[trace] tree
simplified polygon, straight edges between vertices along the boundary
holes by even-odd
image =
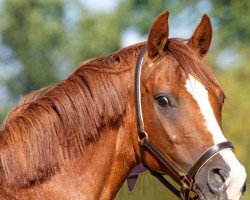
[[[67,39],[65,28],[63,23],[64,5],[62,1],[44,0],[46,1],[28,0],[19,1],[13,0],[9,0],[4,2],[3,18],[2,23],[2,38],[3,44],[10,48],[12,52],[12,58],[18,61],[21,65],[21,71],[17,76],[11,77],[5,83],[8,87],[11,94],[16,98],[16,94],[25,94],[34,89],[37,89],[49,83],[58,80],[58,69],[54,66],[60,65],[62,61],[60,56],[57,55],[61,53],[60,50]]]

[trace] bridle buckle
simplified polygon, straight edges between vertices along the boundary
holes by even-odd
[[[186,189],[191,190],[193,186],[193,181],[188,179],[186,175],[184,174],[183,173],[183,178],[181,179],[181,183],[184,187]]]
[[[138,140],[140,144],[143,140],[148,139],[148,135],[147,132],[143,130],[143,131],[138,132]]]

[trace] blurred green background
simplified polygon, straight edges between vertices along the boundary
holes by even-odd
[[[212,46],[206,60],[214,69],[225,89],[227,97],[223,112],[223,127],[227,138],[233,142],[236,148],[235,152],[242,163],[250,172],[250,160],[248,156],[250,152],[250,65],[249,47],[250,41],[250,0],[237,1],[229,0],[189,0],[185,1],[177,0],[173,1],[167,0],[70,0],[0,0],[0,122],[3,121],[8,111],[20,100],[21,96],[26,94],[32,90],[37,89],[64,78],[81,62],[89,58],[102,55],[107,55],[120,48],[139,41],[146,39],[150,26],[157,15],[166,10],[170,11],[170,36],[174,37],[189,38],[201,17],[206,12],[211,18],[214,30]],[[248,189],[243,199],[250,200],[250,193]]]

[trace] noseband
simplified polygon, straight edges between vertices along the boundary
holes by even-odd
[[[144,125],[142,112],[141,97],[141,82],[140,80],[141,76],[141,72],[143,60],[143,56],[145,51],[144,47],[140,52],[138,56],[136,61],[135,78],[135,101],[136,109],[137,125],[139,142],[141,155],[141,160],[144,165],[151,173],[153,175],[157,178],[170,190],[180,199],[187,200],[191,199],[196,200],[194,199],[199,199],[198,195],[194,196],[195,197],[190,197],[190,190],[194,191],[195,181],[195,176],[200,169],[205,165],[207,161],[219,152],[224,149],[234,149],[232,143],[227,141],[225,142],[219,143],[211,147],[201,155],[187,173],[182,172],[176,169],[175,165],[159,151],[159,150],[151,141],[148,136],[148,135],[144,129]],[[147,166],[145,158],[145,151],[147,151],[163,166],[168,170],[169,175],[179,181],[181,187],[180,191],[177,189],[166,179],[159,173],[153,171]]]

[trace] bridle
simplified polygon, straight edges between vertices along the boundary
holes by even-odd
[[[136,109],[137,125],[140,150],[141,157],[141,161],[146,168],[170,190],[180,199],[187,200],[191,199],[196,200],[194,199],[199,199],[198,195],[193,196],[195,197],[190,197],[190,190],[194,191],[195,181],[195,176],[200,169],[205,165],[207,161],[222,150],[225,149],[234,149],[234,148],[231,142],[227,141],[216,144],[203,153],[196,161],[187,173],[182,172],[176,169],[175,165],[159,151],[159,150],[151,141],[148,136],[148,135],[144,129],[144,124],[143,119],[141,99],[141,83],[140,79],[144,53],[145,51],[145,46],[140,52],[138,56],[136,61],[135,72],[135,84],[134,82],[135,90],[135,101]],[[166,179],[160,173],[152,171],[147,165],[145,158],[145,151],[147,151],[162,165],[167,169],[170,176],[175,178],[175,180],[178,180],[181,185],[180,191],[174,186]]]

